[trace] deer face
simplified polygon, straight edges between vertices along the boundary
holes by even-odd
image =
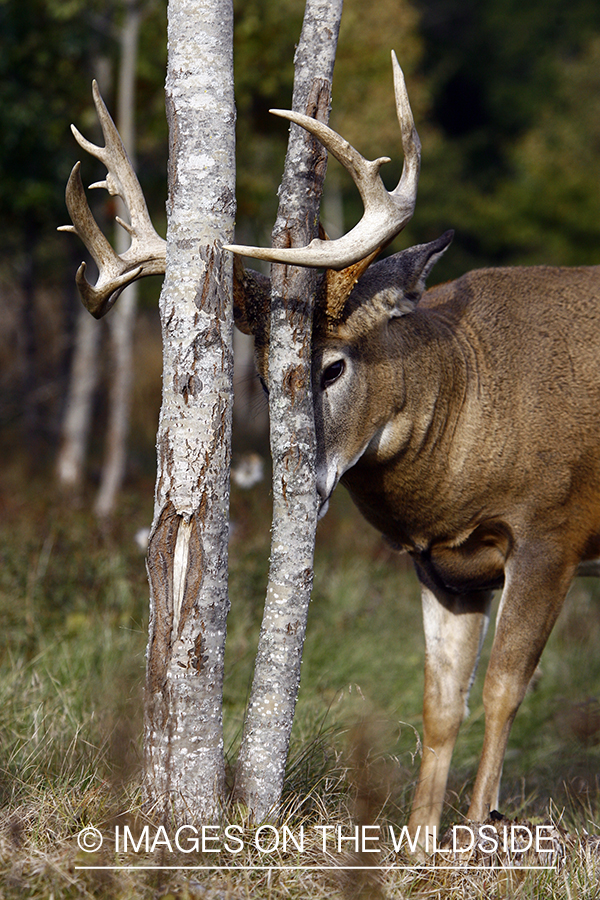
[[[401,447],[410,423],[404,421],[404,377],[399,319],[413,312],[423,292],[428,273],[449,245],[453,233],[448,232],[436,241],[411,248],[372,266],[352,290],[341,311],[336,312],[325,300],[316,311],[313,338],[313,369],[312,384],[317,442],[317,487],[321,504],[321,516],[325,513],[330,495],[341,477],[365,455],[382,464]]]
[[[377,415],[370,396],[368,380],[364,377],[368,369],[363,349],[357,341],[334,339],[325,342],[315,351],[313,359],[313,394],[317,448],[317,488],[320,500],[320,516],[325,514],[331,494],[343,473],[357,462],[367,449],[372,438],[371,431],[377,423]],[[368,428],[356,428],[358,421],[369,424]]]

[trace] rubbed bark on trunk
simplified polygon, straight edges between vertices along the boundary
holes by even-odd
[[[233,14],[231,0],[170,0],[168,7],[169,52],[166,91],[170,140],[167,265],[160,305],[164,349],[163,398],[157,441],[158,465],[154,520],[149,544],[148,561],[151,602],[145,708],[145,786],[148,803],[179,821],[208,820],[218,815],[224,784],[222,720],[223,658],[228,607],[227,566],[230,444],[232,393],[232,257],[221,251],[221,243],[232,240],[235,206],[233,63]]]
[[[109,412],[104,461],[99,489],[94,508],[95,514],[102,518],[110,516],[114,511],[116,500],[125,476],[132,385],[133,381],[133,333],[135,324],[138,288],[137,282],[133,282],[122,294],[109,319],[111,344],[112,368],[109,396]],[[117,126],[135,171],[135,79],[139,33],[142,16],[142,11],[137,0],[128,0],[125,5],[125,17],[121,30],[119,76],[117,108]],[[117,226],[115,244],[116,252],[121,255],[129,248],[130,238],[123,228]],[[124,203],[117,198],[120,207],[119,214],[122,218],[127,219]]]
[[[300,678],[300,666],[312,583],[314,547],[317,517],[314,422],[310,384],[312,313],[317,276],[313,270],[272,266],[272,308],[269,362],[271,448],[273,459],[273,525],[269,579],[253,683],[236,774],[236,797],[250,808],[255,820],[262,820],[277,808],[281,796],[286,761]],[[273,242],[274,246],[304,246],[317,235],[319,203],[326,166],[326,151],[302,129],[292,124]],[[327,122],[329,114],[332,76],[343,0],[308,0],[295,62],[293,109]]]

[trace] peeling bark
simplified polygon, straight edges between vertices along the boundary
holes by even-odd
[[[311,335],[316,276],[315,271],[276,265],[272,267],[272,308],[269,357],[271,451],[273,458],[273,523],[270,573],[253,683],[236,774],[235,797],[247,805],[256,820],[263,820],[277,809],[283,786],[284,772],[300,679],[300,668],[313,575],[314,544],[317,519],[314,424],[311,390]],[[274,246],[304,246],[317,236],[320,198],[326,166],[326,154],[320,144],[300,128],[292,124],[273,242]],[[327,122],[329,114],[332,75],[343,0],[308,0],[295,62],[293,109]]]
[[[232,262],[230,254],[222,254],[221,244],[232,239],[235,208],[233,65],[233,14],[230,0],[170,0],[168,9],[169,53],[166,93],[170,140],[166,276],[160,300],[164,355],[163,398],[157,440],[158,465],[154,521],[149,544],[150,617],[145,710],[145,789],[148,803],[176,821],[209,821],[219,815],[224,785],[222,717],[223,660],[228,607],[227,569],[230,445],[232,404]]]

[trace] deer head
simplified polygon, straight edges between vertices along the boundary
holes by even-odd
[[[403,75],[394,52],[392,62],[397,114],[401,131],[404,160],[402,175],[396,188],[391,193],[385,189],[379,171],[387,156],[370,162],[327,126],[303,115],[276,110],[271,111],[302,126],[318,138],[352,175],[364,203],[364,214],[360,222],[343,237],[329,242],[324,235],[303,248],[272,249],[224,245],[235,253],[274,262],[325,268],[317,295],[313,339],[313,392],[318,454],[318,487],[321,498],[321,514],[325,512],[329,496],[341,476],[365,451],[373,435],[366,438],[361,429],[348,430],[344,411],[345,399],[352,398],[350,406],[366,421],[373,419],[364,379],[359,376],[358,357],[373,350],[374,341],[371,334],[367,342],[345,340],[350,336],[384,329],[387,320],[412,309],[423,291],[427,274],[451,241],[451,233],[430,245],[412,248],[375,264],[371,264],[381,250],[392,241],[412,217],[415,204],[420,164],[420,143],[415,127]],[[240,330],[254,335],[258,370],[264,384],[268,386],[268,344],[270,317],[270,297],[268,280],[249,270],[245,272],[237,262],[235,321]],[[383,425],[380,412],[373,434]],[[357,441],[347,441],[351,432]],[[340,433],[345,433],[345,440],[339,440]]]
[[[397,440],[391,440],[389,425],[402,401],[405,388],[402,382],[402,367],[398,365],[395,329],[390,326],[393,321],[414,311],[424,291],[427,275],[450,244],[454,232],[448,232],[436,241],[413,247],[373,264],[354,287],[342,309],[319,309],[314,320],[312,381],[317,441],[317,488],[320,498],[320,515],[324,515],[333,490],[346,471],[352,468],[365,453],[377,454],[381,462],[397,451]]]

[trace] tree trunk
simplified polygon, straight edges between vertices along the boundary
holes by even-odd
[[[75,338],[68,393],[62,428],[62,439],[57,461],[56,471],[60,486],[69,491],[78,492],[82,485],[87,447],[92,415],[93,397],[98,379],[98,351],[101,335],[101,330],[97,322],[80,303],[76,325]]]
[[[313,270],[272,266],[272,307],[269,364],[271,450],[273,458],[273,525],[269,579],[253,683],[236,773],[236,798],[247,805],[256,820],[261,821],[277,808],[281,796],[288,749],[300,678],[300,666],[312,583],[314,547],[317,518],[314,423],[311,390],[311,333],[316,274]],[[274,246],[304,246],[317,234],[320,196],[326,167],[326,151],[300,127],[292,125],[273,239]],[[332,75],[343,0],[308,0],[295,62],[293,109],[326,122],[329,115]]]
[[[168,64],[166,92],[169,133],[169,186],[166,276],[160,301],[164,353],[163,398],[157,439],[158,465],[154,518],[149,544],[150,618],[145,707],[145,786],[148,803],[178,821],[209,820],[218,814],[224,783],[222,720],[223,658],[228,607],[227,564],[230,446],[232,397],[232,259],[219,245],[232,240],[235,208],[233,61],[233,14],[231,0],[170,0],[168,7]]]
[[[94,507],[95,513],[103,519],[113,514],[117,496],[121,488],[125,476],[127,440],[129,425],[131,394],[133,379],[133,336],[138,290],[138,282],[133,282],[122,294],[109,320],[110,326],[112,369],[109,396],[109,413],[105,447],[105,455],[100,484]],[[125,7],[125,17],[121,30],[119,76],[117,104],[117,126],[135,171],[135,79],[139,32],[142,15],[138,0],[127,0]],[[120,255],[128,249],[130,242],[127,232],[117,224],[115,240],[116,251]],[[117,197],[120,217],[127,219],[127,215],[122,201]]]

